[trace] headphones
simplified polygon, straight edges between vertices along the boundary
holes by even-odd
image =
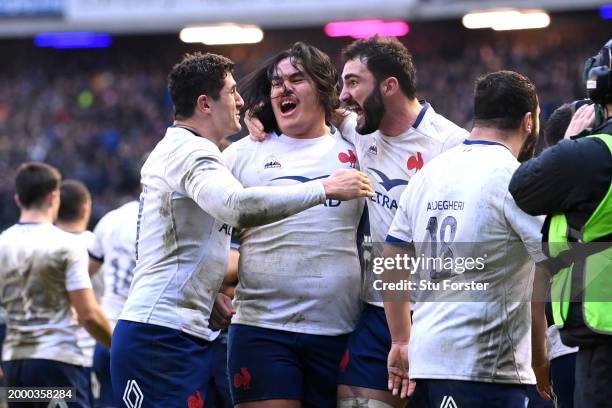
[[[603,105],[612,102],[612,38],[603,47],[598,54],[587,59],[585,63],[584,77],[584,81],[588,97],[597,104]]]

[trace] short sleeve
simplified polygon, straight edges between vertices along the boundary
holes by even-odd
[[[515,202],[511,194],[507,192],[504,202],[504,215],[511,227],[519,236],[531,258],[537,263],[545,260],[546,258],[542,251],[542,232],[541,232],[545,217],[543,216],[533,216],[529,215],[520,209]]]
[[[92,286],[88,271],[88,260],[89,262],[87,251],[84,246],[77,243],[72,244],[66,252],[66,281],[65,286],[67,291],[73,291],[88,288],[92,288]]]
[[[412,184],[411,182],[401,195],[399,205],[394,217],[386,238],[386,242],[391,243],[409,243],[413,241],[412,217],[410,205],[411,189]]]

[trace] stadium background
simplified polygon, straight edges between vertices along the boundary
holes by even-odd
[[[329,38],[322,28],[328,21],[378,17],[408,21],[410,32],[399,38],[413,54],[417,71],[417,95],[431,103],[438,112],[469,130],[471,126],[473,82],[482,73],[500,69],[516,70],[530,77],[538,86],[543,121],[558,105],[585,96],[581,81],[584,61],[611,37],[610,6],[604,1],[578,0],[539,1],[359,0],[297,0],[290,2],[275,0],[226,0],[144,1],[136,0],[0,0],[0,230],[17,221],[18,212],[13,200],[13,176],[20,163],[31,160],[44,161],[58,167],[65,178],[76,178],[86,183],[93,195],[92,226],[105,213],[120,203],[144,152],[152,149],[172,120],[171,104],[166,88],[166,74],[185,52],[209,51],[226,55],[236,61],[235,78],[240,79],[264,59],[298,40],[307,41],[327,52],[341,69],[340,50],[354,39],[350,37]],[[499,6],[542,9],[550,13],[549,27],[529,30],[495,31],[489,29],[467,30],[460,20],[466,12]],[[177,34],[184,25],[220,22],[258,23],[264,30],[264,39],[256,44],[213,46],[183,43]],[[35,36],[41,32],[86,31],[111,33],[112,42],[108,48],[85,49],[81,48],[59,49],[35,46]]]

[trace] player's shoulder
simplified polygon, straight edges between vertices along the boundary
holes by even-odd
[[[430,104],[426,102],[423,105],[422,112],[414,125],[413,125],[417,132],[418,132],[424,136],[443,144],[454,138],[459,141],[466,138],[470,134],[467,131],[440,114],[438,114]]]
[[[259,146],[263,145],[270,144],[273,134],[268,134],[265,140],[259,141],[252,140],[250,136],[243,137],[238,140],[233,142],[223,151],[223,156],[232,155],[238,152],[255,151]]]

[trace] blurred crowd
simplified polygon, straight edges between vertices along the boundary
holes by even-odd
[[[20,163],[31,160],[45,161],[59,168],[64,177],[82,180],[92,190],[94,207],[92,219],[94,224],[105,213],[124,201],[138,175],[142,155],[151,149],[172,122],[171,104],[166,88],[166,75],[183,53],[198,50],[224,54],[236,62],[235,76],[238,80],[265,58],[297,40],[307,41],[323,49],[341,66],[340,51],[352,39],[328,39],[320,29],[303,30],[277,30],[266,33],[266,39],[258,45],[213,47],[181,43],[175,35],[140,37],[116,37],[111,48],[94,50],[59,50],[35,48],[30,39],[0,40],[3,61],[0,65],[0,214],[0,230],[17,221],[18,213],[13,201],[13,174]],[[494,70],[509,69],[524,73],[536,83],[540,95],[543,121],[558,106],[565,102],[584,97],[581,79],[584,60],[596,52],[609,35],[606,23],[593,13],[553,16],[553,25],[547,29],[517,32],[467,31],[457,21],[412,23],[410,33],[402,40],[413,54],[417,71],[418,98],[429,100],[438,112],[469,130],[471,126],[473,83],[479,75]]]

